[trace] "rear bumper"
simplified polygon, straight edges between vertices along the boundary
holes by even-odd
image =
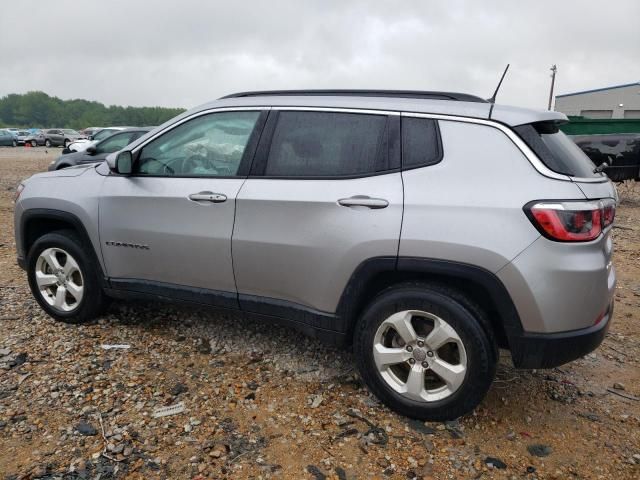
[[[544,334],[540,333],[524,333],[510,338],[510,345],[513,362],[516,367],[525,369],[546,368],[556,367],[582,357],[597,348],[603,341],[609,328],[613,313],[614,303],[612,299],[606,314],[600,322],[592,327],[565,332]]]

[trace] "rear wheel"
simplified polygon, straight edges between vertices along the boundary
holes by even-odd
[[[488,390],[495,374],[497,351],[494,340],[480,309],[468,299],[457,292],[437,284],[408,284],[388,289],[376,297],[359,320],[355,330],[354,349],[357,363],[362,377],[373,393],[392,409],[409,417],[434,421],[451,420],[470,412],[481,402]]]
[[[34,296],[42,308],[54,319],[68,323],[80,323],[88,321],[101,313],[106,305],[106,298],[102,290],[100,272],[91,253],[74,232],[70,230],[63,230],[47,234],[39,238],[30,249],[27,260],[27,270],[29,285]]]

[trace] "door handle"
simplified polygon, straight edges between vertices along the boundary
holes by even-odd
[[[198,193],[190,194],[188,198],[193,201],[200,202],[202,201],[214,203],[221,203],[227,201],[227,196],[223,194],[210,192],[211,191],[204,191]]]
[[[387,200],[379,198],[372,198],[368,196],[364,195],[358,195],[347,198],[339,199],[338,204],[342,206],[349,207],[359,206],[366,207],[372,209],[378,209],[385,208],[390,204]]]

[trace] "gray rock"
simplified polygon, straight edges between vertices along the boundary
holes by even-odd
[[[542,457],[546,457],[550,455],[553,451],[551,447],[546,445],[540,444],[532,444],[527,447],[528,452],[533,456]]]
[[[78,432],[79,433],[84,436],[93,436],[97,435],[97,431],[95,427],[88,423],[83,421],[81,421],[75,428]]]
[[[484,461],[484,462],[487,466],[491,468],[502,469],[506,469],[507,467],[506,463],[499,459],[494,457],[486,457]]]
[[[428,426],[423,422],[419,421],[420,420],[408,419],[407,424],[410,428],[419,433],[427,435],[431,435],[436,433],[436,430]]]
[[[624,391],[625,389],[625,385],[619,382],[615,382],[613,385],[613,388],[617,390],[621,390]]]
[[[312,465],[308,465],[307,468],[307,472],[313,476],[314,480],[326,480],[326,475],[316,466]]]

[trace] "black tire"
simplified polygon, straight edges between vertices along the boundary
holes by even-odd
[[[33,148],[37,147],[37,142],[34,140],[33,139],[30,143]]]
[[[29,285],[36,300],[49,316],[58,321],[74,324],[84,323],[100,315],[104,310],[108,302],[101,285],[102,277],[100,268],[90,247],[84,244],[73,230],[58,230],[44,235],[36,240],[27,255],[27,273]],[[84,292],[81,300],[73,310],[64,312],[48,304],[39,290],[35,277],[36,268],[38,259],[42,252],[51,247],[62,249],[73,257],[77,263],[82,274]]]
[[[50,140],[48,139],[46,139],[44,143],[44,146],[48,148],[52,145]]]
[[[448,287],[438,284],[411,283],[398,285],[385,290],[375,297],[359,319],[354,332],[354,354],[362,378],[373,393],[384,403],[395,411],[403,415],[421,420],[438,421],[452,420],[470,412],[479,405],[488,391],[494,378],[498,356],[497,346],[489,323],[481,309],[465,296]],[[383,378],[375,363],[373,350],[376,332],[382,323],[393,314],[407,310],[418,310],[435,315],[449,324],[460,338],[466,352],[466,373],[460,387],[444,399],[433,401],[417,401],[402,395],[392,388]]]

